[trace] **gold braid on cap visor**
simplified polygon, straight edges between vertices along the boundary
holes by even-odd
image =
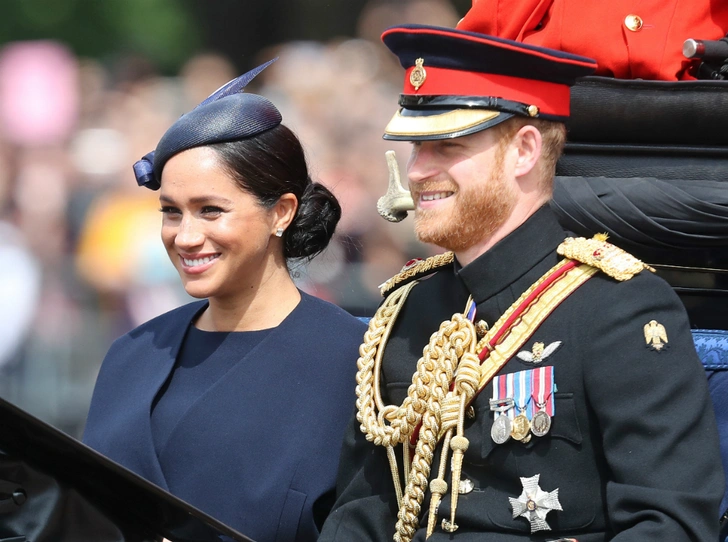
[[[408,116],[402,115],[403,109],[399,109],[392,118],[384,130],[386,135],[402,137],[429,135],[443,135],[468,129],[496,118],[501,114],[497,111],[482,109],[456,109],[439,114],[416,116]]]

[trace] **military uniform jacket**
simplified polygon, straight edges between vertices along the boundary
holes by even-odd
[[[291,314],[210,388],[182,416],[162,450],[155,450],[150,422],[151,404],[172,370],[186,331],[207,302],[191,303],[152,320],[115,341],[104,360],[96,383],[83,441],[105,455],[258,542],[307,542],[315,540],[334,499],[335,478],[342,437],[354,398],[353,385],[358,347],[365,329],[364,324],[338,307],[303,293],[301,301]]]
[[[537,341],[549,345],[560,340],[561,345],[537,366],[554,366],[555,411],[550,432],[525,444],[511,439],[500,446],[490,437],[494,417],[489,404],[493,384],[486,386],[474,402],[475,418],[465,420],[465,435],[469,440],[461,478],[473,481],[473,491],[459,496],[456,521],[460,528],[451,536],[438,525],[429,541],[494,542],[546,541],[568,536],[582,542],[663,542],[716,541],[723,480],[715,423],[703,370],[695,351],[684,307],[667,283],[645,270],[624,283],[598,272],[557,307],[525,344],[526,351]],[[562,259],[555,251],[566,235],[547,206],[503,240],[465,268],[444,267],[415,286],[404,304],[385,351],[382,368],[382,393],[385,403],[401,405],[424,347],[443,321],[464,310],[469,294],[477,304],[476,318],[492,325],[525,290]],[[397,511],[392,480],[385,449],[366,441],[356,421],[351,422],[345,443],[338,480],[339,497],[319,541],[392,541]],[[539,487],[548,493],[557,489],[563,511],[553,510],[545,517],[552,530],[531,533],[528,519],[515,517],[508,498],[518,498],[524,489],[520,479],[540,475]],[[659,351],[648,347],[642,327],[653,319],[665,326],[669,345]],[[506,374],[535,368],[514,355],[498,374]],[[420,515],[420,528],[413,540],[425,541],[429,490]],[[439,519],[450,517],[449,489],[439,508]],[[430,480],[437,474],[438,456],[433,462]]]

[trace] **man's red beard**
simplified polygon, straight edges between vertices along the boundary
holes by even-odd
[[[465,250],[489,238],[507,219],[516,205],[517,195],[503,179],[505,149],[497,148],[488,181],[459,190],[451,196],[454,200],[448,210],[417,208],[415,214],[415,234],[420,241],[436,245],[445,249],[456,252]],[[440,189],[445,184],[435,182],[431,188],[426,182],[421,188],[429,190],[444,191],[449,189]],[[419,194],[415,193],[416,202],[419,198]]]

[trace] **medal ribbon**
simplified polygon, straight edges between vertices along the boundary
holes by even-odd
[[[553,417],[555,411],[553,397],[554,381],[553,377],[554,367],[552,366],[539,367],[533,371],[533,390],[532,397],[536,404],[535,409],[531,411],[534,413],[543,408],[549,416]]]
[[[508,382],[507,375],[500,375],[495,377],[493,388],[493,401],[494,403],[502,401],[505,406],[505,400],[509,398],[513,398],[513,382]],[[494,416],[496,418],[502,414],[508,415],[512,420],[513,418],[512,408],[496,410]]]
[[[532,371],[526,370],[504,375],[511,384],[513,388],[513,396],[515,400],[515,407],[509,411],[509,417],[513,419],[520,414],[525,415],[529,421],[533,418],[533,405],[531,400],[532,380]]]

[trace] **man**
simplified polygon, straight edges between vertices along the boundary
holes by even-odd
[[[338,481],[338,499],[319,541],[424,541],[498,542],[576,540],[580,542],[625,541],[716,541],[723,481],[715,426],[704,375],[693,345],[686,313],[674,292],[643,263],[602,239],[568,239],[548,205],[556,163],[565,137],[563,122],[569,115],[569,85],[595,68],[590,59],[474,33],[438,27],[404,26],[386,30],[382,40],[397,55],[406,71],[401,107],[385,130],[385,138],[414,142],[407,170],[415,211],[415,230],[419,240],[445,248],[448,253],[410,264],[381,287],[386,298],[371,323],[360,350],[356,415],[347,434]]]

